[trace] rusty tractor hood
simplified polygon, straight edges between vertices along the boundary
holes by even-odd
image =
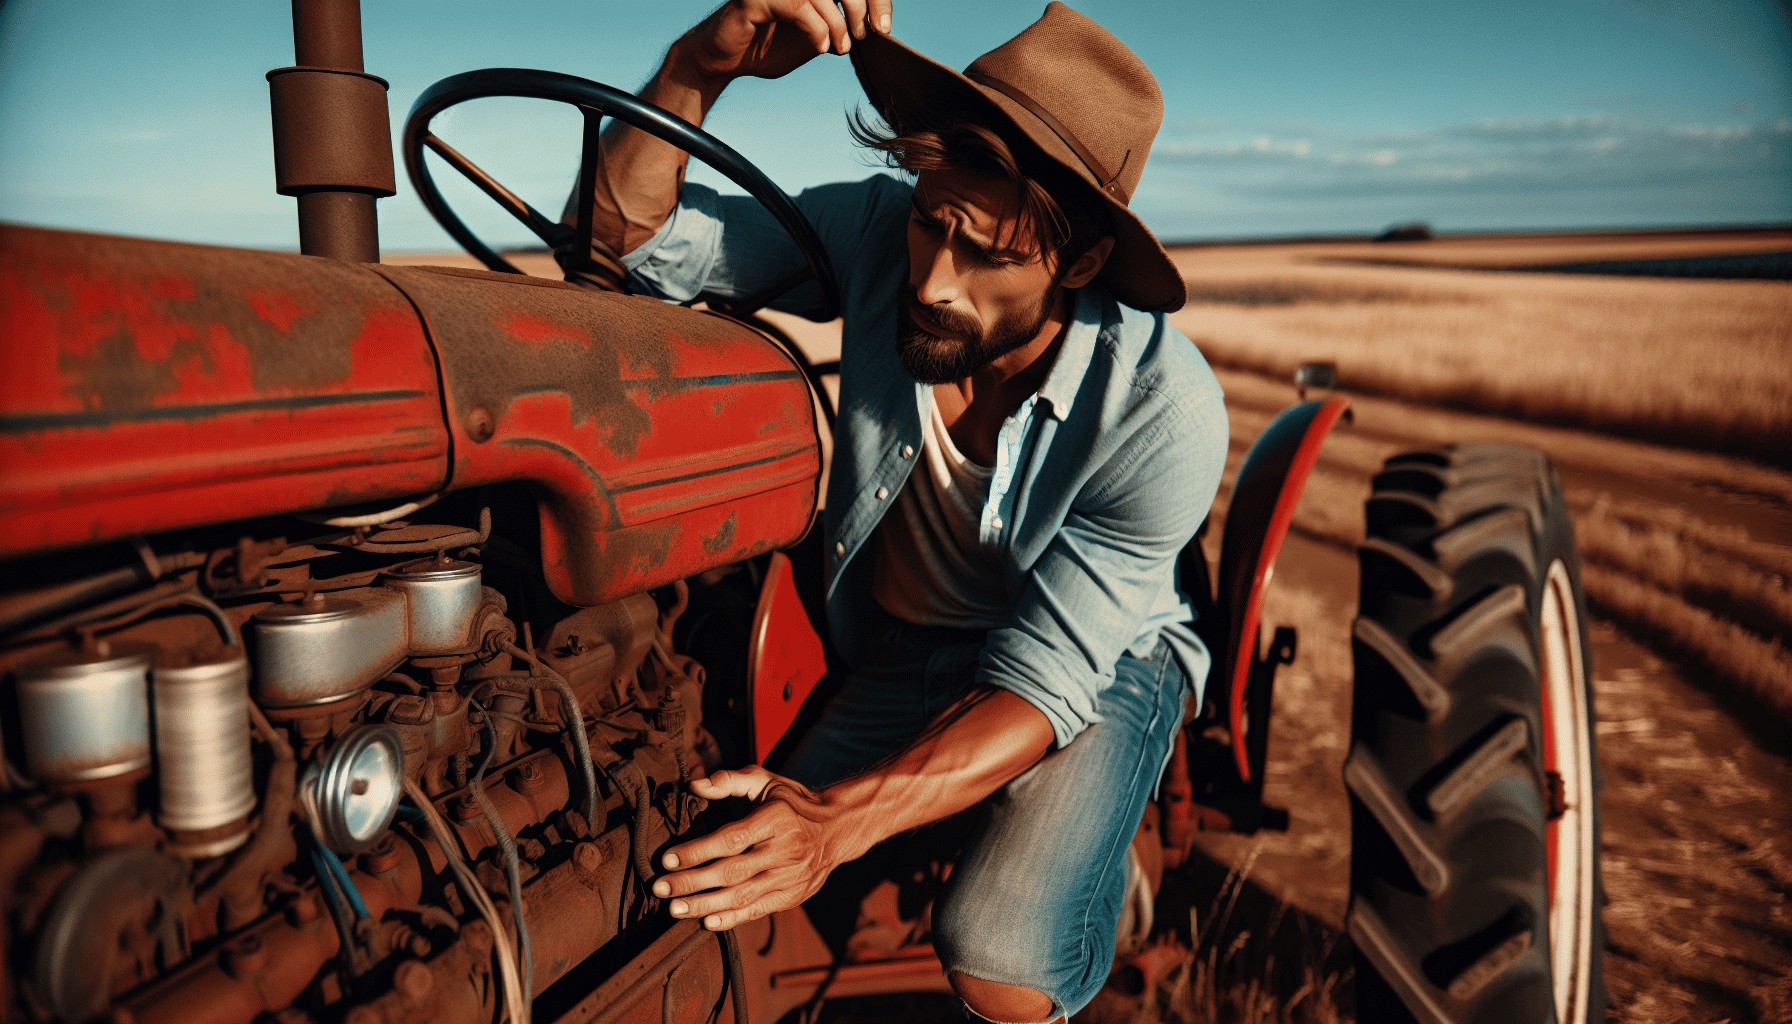
[[[541,279],[456,269],[355,264],[329,259],[0,225],[0,560],[137,535],[511,481],[527,483],[540,501],[544,571],[556,597],[579,606],[599,604],[789,543],[805,531],[816,507],[820,451],[810,394],[801,371],[781,348],[744,325],[718,316]]]

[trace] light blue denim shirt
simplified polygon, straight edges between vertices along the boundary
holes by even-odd
[[[1206,516],[1219,484],[1227,450],[1228,423],[1220,387],[1196,347],[1160,315],[1123,307],[1097,284],[1076,293],[1073,323],[1045,382],[1000,428],[997,458],[981,520],[982,540],[999,553],[1013,614],[1011,626],[990,631],[980,661],[979,682],[1013,691],[1046,714],[1060,747],[1097,720],[1095,697],[1112,682],[1120,655],[1148,656],[1160,637],[1169,642],[1198,691],[1210,657],[1190,625],[1194,614],[1176,579],[1177,556]],[[844,319],[839,413],[824,517],[829,628],[849,665],[862,658],[862,624],[876,613],[871,584],[875,549],[865,544],[917,462],[929,392],[902,368],[894,340],[898,287],[908,272],[906,229],[912,186],[881,173],[866,180],[806,189],[796,202],[815,225],[838,273]],[[686,183],[676,210],[657,234],[625,258],[637,289],[680,302],[702,291],[731,298],[750,294],[803,265],[794,244],[756,201]],[[786,295],[773,307],[799,314],[814,313],[820,292],[811,283]]]

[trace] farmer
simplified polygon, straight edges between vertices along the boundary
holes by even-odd
[[[1161,246],[1128,206],[1162,115],[1161,93],[1141,60],[1100,26],[1062,4],[958,75],[892,39],[890,0],[735,0],[675,42],[642,97],[696,123],[736,76],[780,77],[822,52],[848,53],[877,117],[853,116],[853,137],[913,179],[884,176],[806,190],[796,201],[815,225],[838,273],[844,321],[839,419],[824,518],[829,630],[851,673],[777,776],[755,766],[691,784],[701,797],[747,796],[760,804],[745,820],[667,851],[654,889],[673,913],[721,930],[802,903],[834,869],[893,835],[987,802],[935,915],[933,940],[954,988],[976,1014],[1000,1023],[1054,1020],[1085,1006],[1108,975],[1127,880],[1128,846],[1166,761],[1188,695],[1210,664],[1175,574],[1177,557],[1207,513],[1223,469],[1228,429],[1219,386],[1194,346],[1164,319],[1185,302],[1185,285]],[[593,248],[620,255],[634,289],[671,299],[748,296],[803,267],[796,247],[757,202],[683,182],[685,153],[630,128],[606,135]],[[813,283],[774,304],[799,314],[820,308]]]

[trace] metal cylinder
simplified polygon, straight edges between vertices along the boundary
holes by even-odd
[[[275,606],[261,611],[251,620],[249,634],[253,638],[256,667],[255,700],[264,707],[291,708],[327,703],[351,697],[395,668],[408,653],[407,603],[402,593],[384,588],[369,588],[320,600]]]
[[[314,191],[354,191],[381,196],[395,195],[395,174],[387,108],[387,83],[378,77],[359,72],[291,66],[269,72],[277,192],[291,197]]]
[[[92,647],[61,652],[21,666],[16,675],[27,774],[38,782],[50,785],[90,782],[148,769],[151,759],[148,677],[155,645],[123,642],[108,645],[103,642]]]
[[[155,668],[152,675],[155,747],[161,795],[159,821],[166,829],[188,833],[202,832],[241,822],[245,829],[239,832],[208,838],[206,855],[216,855],[246,839],[247,818],[256,800],[252,776],[249,724],[248,662],[242,648],[232,647],[213,659],[190,665]]]
[[[413,655],[462,649],[469,645],[474,616],[484,599],[480,565],[470,562],[427,558],[398,567],[386,576],[382,584],[406,595],[409,605],[410,651]]]
[[[301,251],[308,255],[321,255],[354,262],[378,262],[379,240],[374,196],[362,193],[321,191],[303,194],[297,197]]]
[[[359,0],[294,0],[292,7],[295,59],[298,64],[361,71],[364,66]]]
[[[292,0],[295,65],[269,72],[277,186],[279,193],[297,197],[301,250],[304,254],[364,262],[378,262],[378,229],[373,197],[394,195],[395,187],[385,80],[364,73],[359,0]]]

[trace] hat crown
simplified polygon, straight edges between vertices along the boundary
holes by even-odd
[[[1180,273],[1159,242],[1129,205],[1163,116],[1163,97],[1152,74],[1134,53],[1096,22],[1053,0],[1040,19],[1012,39],[977,59],[961,74],[880,33],[872,32],[849,52],[867,97],[892,126],[915,126],[947,113],[1005,131],[1016,130],[1052,161],[1079,176],[1110,204],[1116,242],[1098,278],[1121,301],[1142,310],[1171,312],[1185,304],[1187,292]]]
[[[1148,68],[1125,44],[1091,19],[1054,0],[1041,18],[1010,40],[976,59],[966,69],[964,76],[1022,107],[1017,117],[1036,117],[1064,143],[1069,166],[1087,171],[1086,178],[1122,203],[1128,202],[1141,177],[1146,157],[1163,118],[1163,95]]]

